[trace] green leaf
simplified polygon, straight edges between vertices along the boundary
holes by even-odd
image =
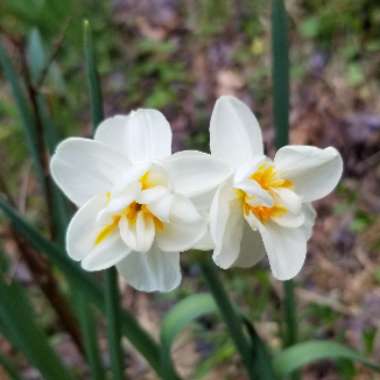
[[[88,300],[98,306],[101,310],[105,310],[104,294],[100,287],[69,258],[62,249],[51,243],[45,238],[32,226],[27,222],[11,207],[0,197],[0,207],[19,233],[34,246],[36,250],[46,256],[65,274],[70,278],[71,283],[74,283],[76,287],[86,294]],[[158,346],[149,335],[145,332],[132,315],[126,311],[122,311],[122,327],[124,335],[128,338],[133,345],[159,374],[160,369],[160,351]]]
[[[92,116],[93,129],[94,133],[96,128],[103,119],[103,104],[101,88],[96,65],[95,49],[94,49],[91,26],[88,20],[85,20],[83,25],[84,35],[84,49],[85,63],[90,99],[90,104]]]
[[[289,114],[289,68],[288,45],[288,39],[287,16],[283,0],[272,0],[272,65],[273,99],[273,113],[276,132],[276,147],[279,148],[288,144]]]
[[[307,341],[309,342],[300,343],[286,349],[276,355],[274,359],[274,367],[277,374],[283,377],[290,375],[294,371],[300,369],[304,366],[322,360],[328,360],[347,359],[359,362],[368,367],[380,373],[380,366],[372,362],[360,354],[349,348],[339,343],[328,341]]]
[[[217,307],[211,295],[207,294],[197,294],[188,297],[176,304],[170,312],[168,313],[163,321],[160,333],[160,337],[162,348],[162,372],[166,380],[174,379],[179,379],[172,371],[171,349],[175,339],[182,330],[197,318],[210,313],[217,312]]]
[[[0,279],[0,319],[5,328],[10,332],[9,336],[12,337],[12,343],[27,356],[30,361],[41,373],[44,379],[49,380],[69,380],[73,378],[52,349],[46,336],[40,327],[36,324],[31,305],[29,303],[23,289],[18,285],[14,283],[9,285],[5,283],[4,279]]]
[[[256,374],[256,379],[269,380],[275,380],[276,378],[274,370],[272,363],[272,357],[270,352],[268,348],[265,343],[257,333],[253,325],[247,317],[243,316],[243,320],[246,326],[247,331],[251,339],[252,357],[252,365]]]
[[[7,52],[0,41],[0,66],[1,66],[5,77],[10,84],[22,125],[26,138],[28,149],[30,153],[36,172],[42,185],[44,182],[44,173],[39,158],[35,120],[29,106],[28,101],[25,95],[24,90],[19,79],[20,75],[14,70],[14,66]]]
[[[26,54],[28,64],[33,82],[36,83],[44,69],[46,64],[46,55],[41,36],[37,28],[33,28],[28,37],[28,41],[27,45]]]
[[[107,323],[108,346],[110,357],[112,374],[115,380],[122,380],[126,378],[124,371],[123,358],[123,351],[121,345],[121,311],[117,272],[114,266],[106,270],[104,283],[105,287],[104,291],[105,297],[105,311]],[[88,78],[88,84],[90,100],[90,104],[92,113],[93,132],[103,118],[103,106],[100,82],[98,77],[94,47],[92,39],[92,32],[89,22],[85,21],[83,26],[84,34],[84,46],[86,70]]]
[[[10,379],[15,380],[22,380],[18,373],[17,369],[16,368],[12,362],[5,356],[4,355],[0,355],[0,365],[6,372],[10,378]]]

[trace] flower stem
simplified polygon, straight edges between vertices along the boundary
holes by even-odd
[[[276,141],[275,141],[277,149],[288,144],[289,132],[289,103],[290,105],[289,64],[288,33],[287,16],[284,0],[272,0],[272,71],[273,93],[274,98],[273,103],[273,109]],[[284,317],[286,326],[286,330],[283,337],[284,341],[283,343],[285,347],[295,344],[297,341],[297,322],[294,289],[294,284],[292,280],[284,282]],[[296,372],[291,379],[298,379],[299,377]]]
[[[74,302],[78,303],[77,304],[78,314],[83,340],[86,354],[91,372],[91,378],[95,380],[104,380],[105,376],[100,357],[100,354],[97,342],[96,325],[93,311],[84,294],[79,292],[74,298]]]
[[[105,304],[107,319],[108,349],[109,348],[111,362],[112,376],[113,380],[122,380],[126,378],[123,372],[123,358],[121,346],[121,334],[120,311],[119,299],[120,299],[116,270],[114,267],[107,270],[105,274]]]
[[[121,311],[119,301],[120,297],[119,292],[116,269],[112,267],[105,272],[105,309],[107,320],[108,348],[110,353],[112,376],[113,380],[122,380],[126,378],[123,372],[123,358],[121,344]],[[84,23],[84,51],[91,107],[93,132],[95,132],[96,128],[103,119],[103,104],[101,88],[97,70],[95,52],[94,48],[90,23],[86,20]]]
[[[251,348],[247,338],[243,332],[241,319],[236,312],[218,276],[217,272],[213,263],[211,263],[209,255],[202,255],[199,260],[199,264],[207,284],[212,294],[229,331],[236,348],[240,354],[247,371],[250,380],[257,379],[253,366],[253,360]]]

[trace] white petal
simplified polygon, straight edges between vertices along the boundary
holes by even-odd
[[[162,198],[167,195],[169,191],[167,187],[161,186],[154,186],[154,187],[144,190],[141,193],[138,200],[140,204],[147,204],[158,201]]]
[[[106,198],[105,196],[97,196],[90,199],[80,208],[76,212],[69,223],[66,234],[66,249],[69,256],[73,259],[78,261],[83,259],[87,255],[88,255],[93,248],[97,233],[96,217],[100,210],[105,206]]]
[[[165,224],[162,230],[156,230],[156,239],[158,247],[163,251],[168,252],[182,252],[193,248],[196,243],[201,239],[205,232],[207,228],[207,223],[202,219],[197,222],[193,223],[181,223],[177,222],[169,223]]]
[[[230,172],[227,166],[220,161],[214,159],[208,154],[197,151],[183,151],[174,154],[163,162],[163,165],[167,168],[174,191],[188,197],[196,196],[214,189],[230,175]]]
[[[274,190],[279,198],[279,203],[283,205],[287,209],[291,211],[293,213],[299,213],[300,210],[302,205],[302,201],[300,197],[293,191],[286,188],[278,188]]]
[[[183,196],[179,195],[174,196],[170,215],[171,213],[171,218],[170,218],[173,223],[195,223],[201,220],[201,216],[194,205],[190,200]]]
[[[242,190],[247,193],[250,197],[246,200],[251,206],[258,205],[265,205],[269,207],[273,206],[273,199],[270,193],[262,188],[256,181],[248,179],[241,182],[235,185],[235,188]]]
[[[248,162],[253,161],[255,156],[259,155],[263,155],[263,144],[261,131],[257,119],[247,105],[236,98],[229,96],[222,96],[217,100],[212,113],[210,125],[210,147],[212,155],[221,160],[236,168]]]
[[[109,237],[99,244],[85,257],[81,263],[82,268],[88,271],[97,271],[107,269],[118,263],[126,257],[130,252],[130,251],[120,238],[119,233],[115,233]]]
[[[179,262],[180,260],[178,252],[164,252],[153,246],[151,250],[144,254],[136,252],[132,252],[121,262],[116,266],[119,272],[131,286],[140,291],[151,292],[155,291],[166,292],[170,291],[179,286],[181,279],[181,274]]]
[[[261,225],[260,231],[269,260],[272,272],[275,277],[280,280],[289,280],[297,275],[301,269],[304,263],[306,255],[307,247],[305,234],[302,228],[285,228],[273,223],[267,223],[265,226]]]
[[[129,116],[127,126],[127,150],[129,159],[133,162],[149,162],[166,157],[170,156],[171,152],[172,134],[170,126],[164,115],[159,111],[151,109],[138,109],[138,110],[130,113]]]
[[[242,216],[241,207],[239,200],[230,201],[230,206],[227,221],[226,221],[224,233],[221,242],[215,242],[215,248],[212,256],[215,264],[224,269],[227,269],[233,265],[239,257],[240,249],[244,226],[244,220]]]
[[[232,183],[229,179],[221,186],[218,189],[213,200],[210,211],[210,232],[215,245],[213,259],[217,265],[225,269],[231,266],[236,260],[239,254],[244,224],[240,201],[236,197],[234,190],[232,187]]]
[[[99,141],[120,152],[124,154],[128,154],[127,135],[127,126],[129,115],[117,115],[106,119],[100,123],[96,130],[94,138],[97,141]]]
[[[237,259],[233,264],[234,267],[248,268],[251,267],[261,260],[265,255],[265,248],[261,237],[258,231],[253,231],[247,223],[245,223],[243,232],[243,236],[241,242],[240,253]]]
[[[303,225],[305,221],[305,217],[302,211],[297,214],[293,213],[289,211],[285,214],[277,217],[273,217],[273,221],[280,225],[281,226],[289,228],[295,228],[299,227]]]
[[[165,195],[156,201],[149,203],[148,206],[149,210],[158,218],[162,221],[165,222],[169,222],[173,200],[173,195],[167,191],[166,195]]]
[[[201,238],[193,245],[193,248],[197,250],[209,251],[214,249],[215,247],[215,245],[211,237],[211,234],[209,228],[207,228],[205,232]]]
[[[154,240],[155,234],[155,227],[153,219],[151,216],[144,215],[144,212],[140,211],[137,216],[136,223],[136,251],[138,252],[145,253],[151,249]]]
[[[69,138],[59,144],[50,162],[50,169],[53,178],[58,185],[71,201],[80,206],[93,196],[110,190],[114,183],[120,175],[130,164],[127,158],[101,143],[93,140],[81,138]]]
[[[235,172],[234,177],[234,183],[236,184],[248,179],[254,173],[258,170],[259,166],[266,162],[271,163],[270,159],[263,155],[261,156],[255,156],[253,160],[254,161],[244,163],[243,165],[239,166]]]
[[[136,250],[137,246],[136,231],[136,226],[134,225],[130,225],[129,221],[128,220],[124,215],[120,220],[118,225],[121,238],[126,245],[130,250]]]
[[[341,177],[343,169],[343,161],[338,151],[332,147],[321,149],[310,146],[298,146],[294,145],[281,148],[276,154],[274,162],[279,175],[294,182],[295,186],[295,192],[303,197],[303,201],[308,202],[314,201],[323,197],[330,193],[337,185]]]
[[[312,235],[313,227],[315,222],[316,216],[317,215],[315,210],[311,204],[303,204],[302,209],[302,211],[304,215],[305,220],[302,229],[304,233],[307,240],[309,240]]]

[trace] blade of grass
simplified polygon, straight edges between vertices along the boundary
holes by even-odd
[[[122,380],[125,376],[123,369],[123,354],[121,344],[120,311],[120,298],[116,270],[114,267],[109,269],[105,272],[105,299],[107,323],[108,345],[110,355],[112,372],[114,380]],[[92,38],[92,30],[89,22],[85,19],[83,27],[84,37],[84,49],[85,61],[92,116],[93,133],[103,118],[103,108],[102,93],[96,63],[95,51]]]
[[[15,229],[40,253],[44,254],[47,257],[65,274],[66,274],[75,285],[75,287],[85,293],[89,301],[93,303],[103,311],[105,310],[105,305],[103,292],[94,280],[86,274],[71,260],[66,256],[63,250],[43,237],[37,230],[26,221],[11,207],[0,197],[0,208],[13,224]],[[158,374],[160,373],[160,349],[156,343],[138,323],[134,317],[124,309],[121,314],[122,330],[125,335],[136,349],[147,361]]]

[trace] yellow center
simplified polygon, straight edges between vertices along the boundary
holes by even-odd
[[[273,206],[269,207],[264,205],[252,205],[247,202],[249,196],[243,191],[239,190],[238,198],[242,200],[242,205],[244,214],[247,215],[252,212],[262,223],[266,223],[273,218],[285,215],[289,211],[279,202],[278,197],[273,190],[281,188],[290,188],[294,187],[292,181],[278,177],[276,170],[272,164],[268,163],[263,163],[258,168],[249,178],[256,181],[261,187],[272,195],[274,203]]]
[[[270,191],[274,188],[292,188],[294,184],[290,180],[279,178],[277,174],[276,170],[272,164],[268,163],[262,163],[258,168],[250,177],[252,179],[259,183],[264,190]]]
[[[125,208],[119,212],[112,215],[112,221],[101,228],[97,235],[95,239],[95,245],[98,245],[111,235],[118,227],[120,221],[122,217],[126,218],[130,227],[136,225],[137,215],[141,212],[146,222],[149,222],[149,219],[152,219],[155,226],[156,230],[161,231],[164,227],[163,222],[152,213],[147,206],[134,201]],[[149,170],[139,179],[142,191],[152,187],[156,186],[156,180],[152,179]],[[107,191],[106,196],[106,203],[108,204],[111,199],[111,193]]]

